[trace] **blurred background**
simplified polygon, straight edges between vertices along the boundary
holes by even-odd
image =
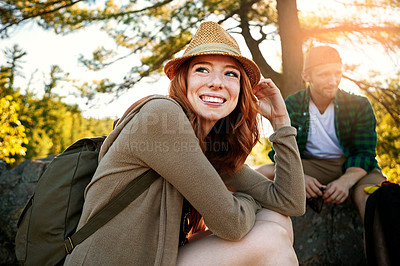
[[[311,46],[326,44],[339,50],[345,65],[344,75],[340,88],[370,98],[378,121],[378,133],[377,158],[380,166],[391,181],[400,183],[400,136],[400,87],[399,83],[400,63],[400,2],[396,0],[243,0],[239,1],[223,0],[160,1],[110,0],[32,0],[2,0],[0,4],[0,158],[11,169],[24,160],[40,158],[59,153],[79,138],[110,134],[113,120],[121,116],[132,103],[146,95],[155,94],[167,94],[169,79],[161,72],[166,62],[181,53],[202,21],[217,21],[236,38],[244,55],[254,60],[259,66],[264,77],[272,78],[286,97],[306,87],[301,78],[303,58]],[[272,132],[268,121],[263,121],[263,138],[248,158],[248,163],[254,166],[266,162],[270,144],[267,138]]]

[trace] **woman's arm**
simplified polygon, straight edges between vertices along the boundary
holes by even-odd
[[[261,174],[252,169],[246,165],[237,173],[223,176],[223,180],[228,188],[233,191],[239,191],[250,195],[264,207],[288,216],[298,216],[304,214],[305,210],[305,191],[303,170],[295,139],[296,130],[292,127],[282,127],[269,137],[276,152],[275,157],[275,180],[271,181]]]
[[[227,185],[231,190],[247,193],[256,199],[262,206],[286,215],[302,215],[305,211],[305,196],[304,175],[298,149],[295,138],[296,134],[296,129],[290,126],[290,119],[286,108],[285,103],[279,90],[271,79],[262,79],[253,91],[259,102],[260,110],[260,114],[270,121],[275,133],[270,136],[270,140],[276,153],[274,159],[275,163],[275,178],[273,182],[248,167],[243,167],[241,171],[229,177],[224,178]]]
[[[222,238],[232,240],[240,239],[253,227],[255,220],[255,213],[260,207],[253,198],[243,193],[232,193],[228,191],[220,176],[207,159],[203,153],[189,121],[180,106],[170,100],[154,100],[147,103],[133,119],[130,123],[132,127],[130,141],[131,153],[140,159],[143,163],[157,172],[177,189],[201,214],[210,230],[216,235]]]

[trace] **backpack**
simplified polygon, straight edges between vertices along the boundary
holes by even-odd
[[[381,247],[375,247],[375,241],[373,233],[374,223],[379,219],[381,225],[382,231],[381,233],[386,247],[390,265],[400,265],[400,206],[400,185],[386,181],[378,189],[369,196],[367,200],[364,221],[367,259],[368,265],[379,265],[377,259],[376,250]]]
[[[83,138],[70,145],[65,151],[54,158],[47,167],[39,179],[32,196],[28,201],[21,214],[18,221],[15,243],[16,256],[19,263],[25,265],[62,265],[66,255],[72,252],[73,248],[84,240],[114,217],[150,186],[159,176],[154,170],[150,169],[132,181],[117,195],[93,216],[89,220],[83,227],[76,231],[84,203],[84,190],[91,180],[98,165],[98,157],[101,146],[106,137]],[[142,99],[131,106],[126,113],[127,113],[144,100]]]

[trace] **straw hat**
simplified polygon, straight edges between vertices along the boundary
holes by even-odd
[[[203,22],[189,44],[182,57],[171,60],[165,65],[164,70],[169,79],[173,79],[179,67],[189,58],[200,55],[228,55],[238,60],[243,66],[250,80],[252,87],[258,84],[261,75],[258,66],[251,60],[241,55],[239,47],[235,39],[218,24],[214,22]]]

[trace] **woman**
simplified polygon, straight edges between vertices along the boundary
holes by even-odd
[[[203,22],[182,57],[169,61],[163,70],[171,80],[169,97],[158,96],[150,97],[119,120],[116,127],[103,144],[99,158],[99,166],[93,179],[86,189],[85,203],[79,227],[86,223],[89,218],[134,178],[151,168],[161,176],[141,195],[117,216],[76,247],[66,260],[66,264],[105,265],[205,265],[210,264],[263,265],[274,264],[289,265],[298,263],[293,248],[292,230],[288,215],[303,215],[305,206],[304,179],[295,139],[295,129],[291,127],[284,103],[276,86],[269,79],[260,81],[260,71],[252,61],[242,56],[235,40],[215,22]],[[275,132],[270,138],[274,145],[277,165],[275,182],[270,181],[243,164],[258,138],[256,115],[259,110],[273,125]],[[202,218],[207,226],[202,226]]]

